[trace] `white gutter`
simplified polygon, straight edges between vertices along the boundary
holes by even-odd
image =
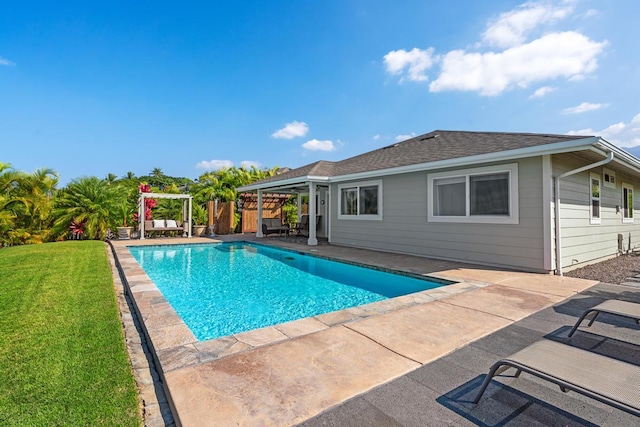
[[[561,217],[560,212],[561,212],[560,203],[560,179],[606,164],[612,161],[614,157],[613,151],[609,151],[607,158],[601,161],[575,169],[561,174],[554,178],[555,182],[555,233],[556,255],[556,275],[562,276],[562,269],[561,236],[561,232],[560,221]]]

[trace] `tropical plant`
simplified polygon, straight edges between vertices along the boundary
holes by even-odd
[[[50,168],[40,168],[30,174],[22,174],[19,181],[18,190],[21,199],[24,203],[24,212],[18,213],[18,219],[16,223],[16,230],[25,230],[29,236],[27,237],[30,243],[36,243],[48,240],[48,235],[52,220],[51,215],[54,204],[54,198],[57,192],[58,174]]]
[[[72,223],[83,224],[83,231],[88,239],[105,239],[108,229],[115,229],[121,212],[119,208],[126,197],[117,186],[110,185],[106,182],[95,177],[83,177],[72,181],[69,185],[58,193],[53,214],[55,219],[52,232],[56,238],[63,237],[69,233]]]
[[[111,184],[112,183],[116,182],[117,178],[118,179],[116,174],[110,173],[108,173],[105,178],[105,182],[106,181]]]
[[[21,220],[27,216],[28,210],[28,203],[23,194],[20,185],[24,182],[25,174],[14,170],[9,163],[0,163],[0,246],[6,246],[29,242],[32,235],[20,225]]]
[[[202,204],[209,200],[213,200],[217,199],[224,202],[233,201],[237,201],[237,188],[267,177],[274,176],[279,169],[278,167],[261,170],[254,166],[252,166],[248,169],[244,167],[238,168],[234,167],[228,168],[224,168],[214,171],[207,172],[198,178],[198,182],[192,185],[192,193],[196,202]]]
[[[181,223],[184,219],[183,217],[183,201],[174,199],[159,199],[155,208],[153,212],[156,217],[162,219],[174,219]]]
[[[194,204],[192,210],[192,217],[195,224],[196,225],[206,225],[208,220],[208,215],[207,211],[203,206],[199,204]]]

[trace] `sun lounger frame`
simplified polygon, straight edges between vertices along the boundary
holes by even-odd
[[[546,340],[541,340],[507,358],[494,363],[481,386],[474,403],[478,403],[494,376],[500,374],[511,367],[516,369],[515,378],[519,377],[522,371],[558,385],[563,392],[573,391],[634,415],[640,417],[640,394],[637,389],[640,382],[640,366],[633,365],[563,344]],[[588,388],[572,382],[572,378],[549,374],[548,371],[552,363],[568,356],[574,363],[589,363],[588,367],[597,370],[624,370],[624,374],[630,374],[630,382],[631,388],[635,387],[636,399],[635,405],[618,400],[605,395],[606,391],[615,390],[619,385],[599,379],[594,386]],[[551,357],[532,357],[528,353],[533,352],[547,354]]]
[[[596,320],[600,313],[605,313],[633,319],[640,325],[640,304],[618,300],[607,300],[592,308],[585,311],[578,320],[569,333],[567,337],[572,337],[584,319],[591,315],[591,317],[587,327],[591,327],[595,320]]]

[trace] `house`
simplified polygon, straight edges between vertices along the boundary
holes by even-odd
[[[444,131],[438,130],[337,162],[320,161],[241,187],[238,191],[257,192],[259,199],[266,193],[309,195],[309,212],[319,215],[317,230],[310,230],[308,244],[316,246],[318,237],[324,237],[332,244],[467,262],[534,272],[554,272],[559,275],[565,270],[615,256],[640,245],[640,221],[635,221],[637,205],[634,199],[634,188],[640,188],[640,160],[600,137],[522,133]]]

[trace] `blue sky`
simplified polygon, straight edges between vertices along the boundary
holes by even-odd
[[[158,166],[168,175],[196,178],[208,170],[235,165],[297,167],[318,160],[339,160],[436,129],[492,131],[597,134],[622,147],[640,146],[640,2],[636,0],[516,1],[413,1],[341,0],[198,2],[5,2],[0,18],[0,160],[28,173],[44,165],[60,173],[61,185],[80,176],[124,175],[128,170],[142,176]]]

